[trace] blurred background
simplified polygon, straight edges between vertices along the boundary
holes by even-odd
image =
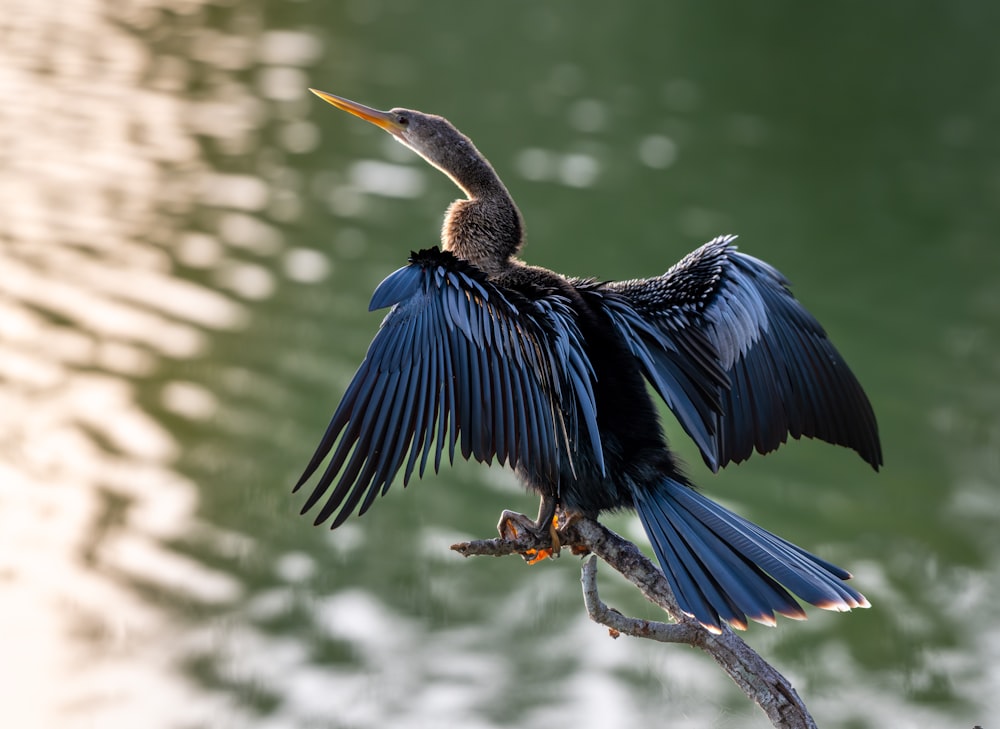
[[[621,278],[654,275],[715,234],[739,233],[741,249],[776,265],[827,329],[872,397],[883,435],[887,466],[877,475],[847,450],[802,441],[713,477],[672,420],[669,431],[700,486],[733,509],[853,571],[874,608],[841,616],[811,609],[809,622],[750,628],[746,639],[791,679],[822,727],[985,726],[1000,715],[1000,498],[1000,251],[996,240],[1000,197],[1000,61],[995,37],[1000,11],[984,2],[922,8],[903,2],[801,8],[785,3],[625,3],[574,2],[462,4],[429,0],[89,0],[71,3],[2,0],[0,18],[0,678],[0,724],[12,727],[520,727],[579,726],[766,727],[767,721],[707,658],[688,648],[611,638],[584,616],[575,557],[528,567],[516,559],[464,561],[447,549],[454,540],[492,535],[501,508],[535,509],[509,473],[464,464],[392,492],[369,513],[332,533],[297,515],[303,496],[289,493],[381,319],[366,311],[370,291],[414,249],[435,244],[443,208],[457,195],[450,182],[380,131],[310,96],[310,85],[381,108],[407,106],[445,115],[473,138],[504,178],[528,221],[527,260],[568,274]],[[604,599],[627,613],[656,617],[639,597],[603,570]],[[646,547],[638,521],[623,515],[608,524]]]

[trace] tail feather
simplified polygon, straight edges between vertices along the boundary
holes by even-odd
[[[842,582],[852,576],[848,572],[769,532],[715,503],[692,488],[666,477],[656,489],[635,488],[633,495],[640,519],[680,606],[711,631],[718,632],[722,620],[742,630],[748,618],[769,625],[775,625],[775,612],[797,619],[805,619],[805,612],[788,591],[821,608],[844,611],[869,605],[865,597]]]
[[[764,572],[742,551],[736,550],[720,536],[718,532],[704,526],[691,511],[679,503],[674,509],[676,516],[672,520],[673,525],[684,537],[689,547],[704,565],[706,572],[722,585],[748,616],[758,621],[773,625],[775,621],[772,611],[792,617],[803,619],[805,615],[798,603],[771,576]]]
[[[656,499],[652,500],[638,510],[662,565],[677,578],[678,564],[687,578],[671,584],[681,606],[703,624],[717,629],[719,619],[745,630],[747,617],[765,624],[775,625],[774,611],[796,618],[805,617],[800,606],[778,583],[712,531],[690,516],[688,511],[667,499]]]
[[[710,622],[715,615],[732,624],[740,624],[742,615],[739,606],[727,596],[724,590],[704,567],[690,547],[686,545],[667,515],[661,511],[658,518],[648,519],[646,510],[639,509],[639,515],[644,527],[651,540],[657,547],[657,553],[664,571],[676,595],[681,593],[689,597],[688,604],[683,607],[703,623]]]
[[[804,600],[818,606],[846,601],[846,608],[859,606],[851,603],[861,596],[841,581],[850,578],[850,573],[819,558],[711,501],[693,489],[674,483],[671,496],[688,510],[689,517],[726,541],[728,545]]]
[[[766,555],[762,555],[763,567],[774,574],[777,579],[804,600],[824,609],[845,611],[855,608],[866,608],[871,606],[864,596],[842,581],[853,578],[851,573],[809,552],[706,499],[709,505],[738,524],[758,535],[760,539],[773,546]]]

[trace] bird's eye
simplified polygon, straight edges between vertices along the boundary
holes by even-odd
[[[404,126],[408,125],[409,119],[404,115],[400,115],[397,117],[397,121],[399,125]]]

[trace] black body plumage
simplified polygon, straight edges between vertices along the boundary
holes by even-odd
[[[450,207],[442,234],[444,250],[433,248],[411,254],[409,265],[389,275],[375,291],[370,309],[391,308],[296,488],[302,487],[331,455],[302,511],[321,505],[316,521],[338,526],[355,510],[363,514],[401,471],[403,482],[457,456],[507,465],[547,503],[593,517],[610,510],[636,509],[681,607],[713,631],[724,621],[742,628],[747,618],[773,624],[775,612],[802,618],[804,613],[789,591],[820,607],[843,610],[867,605],[865,598],[844,583],[850,574],[721,507],[694,489],[670,452],[645,383],[650,382],[697,445],[711,470],[775,449],[789,437],[814,437],[851,448],[876,469],[883,462],[875,418],[865,393],[816,320],[792,297],[785,279],[770,265],[737,251],[728,235],[706,243],[658,278],[620,282],[570,279],[516,260],[522,241],[522,220],[504,185],[469,140],[442,118],[401,109],[381,113],[320,92],[331,103],[380,125],[452,178],[469,196]]]

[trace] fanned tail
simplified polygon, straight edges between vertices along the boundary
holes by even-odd
[[[717,504],[690,487],[665,476],[655,489],[633,487],[633,498],[644,528],[681,608],[712,632],[719,632],[722,620],[739,629],[747,628],[747,619],[774,626],[776,613],[795,619],[805,619],[806,613],[789,592],[822,609],[842,611],[870,606],[865,597],[844,583],[851,574],[754,524]]]

